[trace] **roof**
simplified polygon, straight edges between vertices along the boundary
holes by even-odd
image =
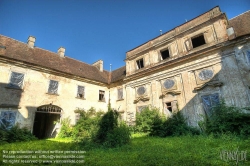
[[[250,10],[248,11],[243,13],[229,20],[229,27],[233,27],[234,31],[236,35],[236,37],[244,36],[245,35],[250,34]]]
[[[2,35],[0,35],[0,57],[11,59],[34,65],[36,65],[65,73],[96,81],[103,83],[107,83],[108,85],[108,80],[109,72],[104,70],[105,71],[101,72],[94,66],[85,63],[65,56],[66,57],[61,57],[56,53],[55,53],[35,47],[34,48],[30,48],[27,44]]]
[[[124,77],[125,79],[126,73],[126,66],[124,66],[122,67],[117,69],[113,71],[112,72],[111,77],[111,81],[112,83],[123,79]]]

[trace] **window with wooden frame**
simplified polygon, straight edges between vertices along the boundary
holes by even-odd
[[[52,80],[50,80],[49,84],[48,93],[51,94],[58,94],[58,85],[59,85],[58,81]]]
[[[137,69],[140,69],[144,67],[144,62],[142,57],[141,59],[140,59],[136,61],[137,67]]]
[[[99,90],[99,101],[105,101],[105,91]]]
[[[22,88],[24,78],[24,74],[16,72],[11,72],[10,80],[8,86],[9,88],[13,88],[20,89]]]
[[[117,88],[118,100],[122,100],[123,98],[123,88],[119,88],[118,90]]]
[[[173,101],[171,102],[166,102],[165,105],[166,110],[167,110],[172,113],[175,112],[179,111],[178,110],[177,105],[177,101]]]
[[[79,86],[78,84],[77,91],[77,98],[81,98],[84,99],[85,97],[85,87],[83,86]]]

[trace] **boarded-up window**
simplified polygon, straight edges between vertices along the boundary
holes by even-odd
[[[101,90],[99,90],[99,101],[105,101],[105,92]]]
[[[16,114],[16,112],[12,111],[2,111],[0,115],[0,127],[5,128],[3,129],[8,129],[12,128],[15,124]]]
[[[10,81],[8,86],[12,88],[22,88],[24,76],[24,74],[15,72],[12,72],[11,75]]]
[[[49,86],[48,93],[53,94],[57,94],[58,92],[58,81],[50,80]]]
[[[78,86],[77,93],[77,97],[82,98],[86,97],[85,96],[85,87],[83,86]]]
[[[123,89],[121,88],[119,89],[118,90],[118,100],[124,99],[123,98]]]
[[[217,93],[213,94],[204,96],[202,96],[202,100],[204,108],[205,111],[208,117],[212,116],[211,115],[211,112],[212,108],[218,104],[219,104],[219,94]]]

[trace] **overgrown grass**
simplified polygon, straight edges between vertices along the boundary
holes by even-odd
[[[132,137],[133,138],[130,144],[122,146],[123,147],[114,148],[92,147],[87,149],[86,145],[78,144],[73,142],[69,139],[52,139],[6,144],[0,146],[0,165],[3,165],[2,160],[2,151],[5,150],[51,150],[49,151],[58,150],[64,151],[73,150],[86,150],[84,165],[113,166],[125,166],[129,165],[150,166],[173,165],[216,165],[220,166],[227,165],[236,165],[236,161],[224,161],[220,159],[220,154],[223,150],[228,151],[245,151],[249,152],[250,148],[250,139],[243,140],[233,136],[223,135],[219,138],[216,138],[212,136],[191,136],[169,137],[166,138],[150,137],[144,134],[137,134]],[[250,161],[238,161],[238,165],[250,165]],[[247,154],[247,160],[249,160],[249,154]],[[66,164],[69,165],[77,165],[75,164]],[[31,164],[23,164],[27,166]],[[15,165],[21,165],[20,163]]]

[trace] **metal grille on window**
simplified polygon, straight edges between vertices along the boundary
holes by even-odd
[[[118,89],[118,100],[123,99],[123,89],[121,88],[122,89]]]
[[[58,90],[58,81],[50,80],[49,89],[48,88],[48,93],[55,94],[57,94]]]
[[[78,88],[77,97],[82,98],[84,98],[84,90],[85,90],[84,86],[78,86]]]
[[[170,79],[166,80],[164,83],[164,87],[167,89],[169,89],[173,87],[175,83],[174,80]]]
[[[205,80],[207,80],[213,77],[213,71],[209,69],[204,69],[206,70],[202,70],[199,74],[199,78],[204,81]]]
[[[17,88],[21,88],[23,83],[24,74],[13,72],[12,71],[9,85],[9,87]]]
[[[210,117],[212,112],[211,113],[212,108],[218,104],[219,104],[219,94],[217,93],[209,95],[205,96],[202,96],[202,100],[204,108],[205,111],[208,116],[209,117]]]
[[[139,87],[137,90],[137,94],[139,95],[143,95],[146,91],[146,88],[144,87]]]
[[[0,127],[5,128],[3,129],[8,129],[12,128],[15,124],[16,114],[16,112],[12,111],[3,111],[2,113],[1,111],[0,122]]]

